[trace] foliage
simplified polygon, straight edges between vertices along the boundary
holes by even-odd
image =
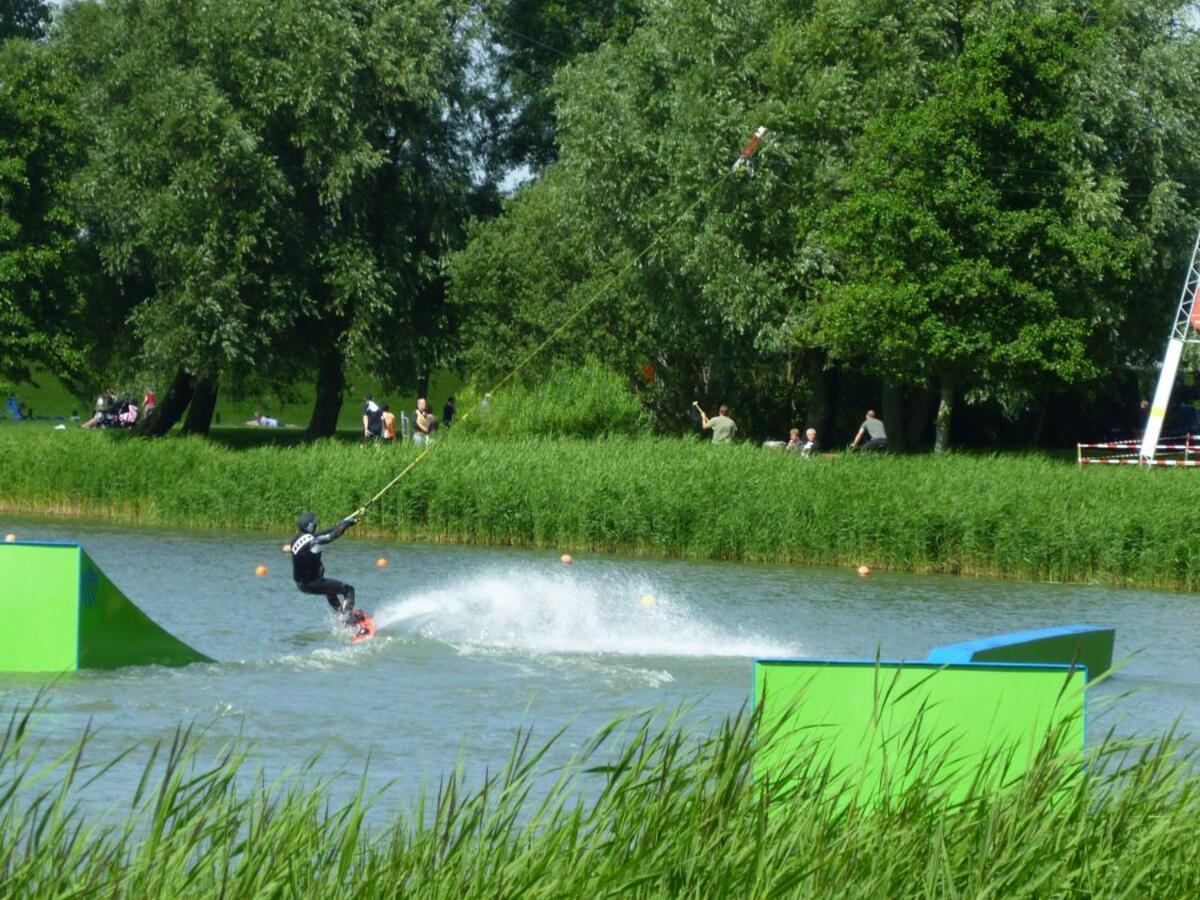
[[[929,770],[932,754],[917,746],[906,787],[894,803],[869,804],[838,793],[843,778],[825,766],[817,739],[778,777],[754,777],[755,752],[773,739],[752,714],[728,718],[707,734],[688,734],[673,720],[657,725],[647,716],[612,722],[589,740],[566,770],[547,778],[546,745],[518,733],[508,760],[475,785],[459,769],[444,778],[435,796],[394,815],[386,828],[372,828],[367,817],[391,796],[368,796],[365,779],[351,799],[338,801],[302,767],[290,778],[271,783],[250,769],[250,747],[234,744],[209,761],[190,729],[180,729],[171,743],[155,745],[124,819],[109,825],[81,801],[91,780],[104,777],[105,763],[90,758],[86,732],[73,752],[56,761],[43,760],[31,746],[37,720],[18,708],[0,738],[0,897],[127,896],[451,897],[628,895],[633,896],[1035,896],[1050,890],[1094,896],[1125,892],[1156,896],[1194,896],[1200,883],[1194,852],[1200,778],[1170,737],[1151,747],[1106,742],[1094,751],[1082,773],[1077,755],[1041,753],[1027,775],[1003,790],[983,771],[962,804],[947,807]]]
[[[42,37],[51,17],[49,4],[42,0],[0,0],[0,44],[11,38],[37,39]]]
[[[558,158],[541,183],[518,194],[498,221],[475,227],[469,244],[452,266],[452,294],[462,309],[467,359],[480,358],[488,347],[505,362],[518,357],[590,297],[604,298],[546,352],[567,359],[592,351],[614,366],[653,361],[659,412],[684,410],[693,396],[713,395],[774,422],[795,416],[826,367],[873,375],[900,392],[938,387],[974,400],[997,398],[1011,414],[1049,392],[1090,386],[1101,375],[1158,352],[1196,212],[1185,186],[1199,178],[1196,112],[1184,99],[1195,92],[1197,41],[1179,2],[1113,0],[1087,9],[1064,1],[1031,5],[849,2],[744,2],[735,5],[685,0],[650,6],[628,41],[609,41],[562,71],[556,80]],[[759,123],[770,130],[756,162],[722,181],[737,148]]]
[[[1090,381],[1138,346],[1129,333],[1112,340],[1127,320],[1144,316],[1143,298],[1163,247],[1172,255],[1193,228],[1194,212],[1182,183],[1200,177],[1194,136],[1171,97],[1196,88],[1195,41],[1178,42],[1165,4],[1117,2],[1086,10],[1066,3],[1010,7],[965,4],[930,30],[904,29],[913,63],[902,75],[886,70],[895,97],[866,121],[844,176],[845,195],[822,216],[821,230],[835,269],[822,283],[811,315],[820,339],[833,355],[907,384],[952,383],[976,400],[995,396],[1011,408],[1021,409],[1035,393]],[[835,41],[871,45],[891,24],[882,21],[872,29],[838,30]],[[910,4],[905,15],[928,16],[934,5]],[[1164,313],[1171,293],[1158,283]],[[1132,93],[1142,98],[1135,110],[1125,98]]]
[[[655,438],[475,440],[452,429],[435,443],[431,453],[372,509],[360,530],[401,538],[833,566],[868,564],[883,569],[1195,589],[1200,588],[1200,514],[1190,499],[1191,471],[1073,466],[1036,456],[842,457],[807,460],[746,445],[724,446]],[[101,433],[13,426],[0,427],[0,509],[10,512],[67,513],[173,526],[260,529],[286,534],[299,509],[312,508],[328,520],[354,510],[396,475],[419,451],[415,447],[325,443],[299,447],[232,450],[196,439],[173,438],[157,443]]]
[[[491,124],[489,133],[492,143],[485,155],[492,168],[502,172],[505,168],[525,166],[538,170],[554,160],[554,116],[552,84],[556,71],[608,40],[625,40],[639,21],[646,3],[640,0],[489,0],[482,5],[493,61],[489,76],[497,97],[483,109]]]
[[[71,381],[81,380],[87,366],[84,350],[92,331],[84,313],[88,284],[85,243],[78,238],[80,224],[68,201],[66,184],[82,160],[83,144],[67,81],[49,48],[22,40],[11,40],[0,46],[0,378],[22,380],[29,378],[31,367],[46,369]]]
[[[461,424],[461,430],[472,436],[491,440],[516,437],[570,437],[593,438],[616,435],[636,436],[645,433],[649,426],[646,411],[631,390],[627,380],[591,359],[580,366],[558,366],[546,378],[531,385],[518,384],[490,396],[487,408],[480,408],[482,397],[477,388],[460,395],[460,408],[469,414]]]
[[[323,353],[335,355],[339,404],[343,357],[356,354],[361,365],[394,378],[427,371],[437,359],[428,342],[441,326],[438,256],[454,239],[467,175],[452,136],[461,51],[454,39],[461,5],[423,0],[414,3],[229,0],[183,7],[167,0],[119,1],[69,6],[62,31],[66,49],[81,84],[80,103],[94,133],[94,146],[80,178],[79,195],[103,247],[104,265],[127,283],[142,286],[131,317],[138,357],[153,371],[167,375],[178,367],[210,378],[223,371],[236,383],[251,377],[284,383],[310,370]]]

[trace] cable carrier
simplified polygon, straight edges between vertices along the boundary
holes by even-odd
[[[1133,462],[1148,465],[1168,465],[1194,467],[1197,463],[1189,458],[1188,451],[1194,452],[1191,434],[1186,437],[1183,459],[1178,458],[1177,443],[1160,446],[1159,441],[1181,359],[1186,345],[1200,343],[1200,233],[1198,233],[1161,369],[1143,437],[1137,444],[1137,459]],[[1161,462],[1157,457],[1159,452],[1173,453],[1176,457]],[[1088,445],[1080,445],[1080,463],[1083,464],[1082,448]]]

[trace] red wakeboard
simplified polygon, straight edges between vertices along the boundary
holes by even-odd
[[[355,610],[347,622],[348,627],[354,630],[354,634],[350,638],[350,643],[355,644],[373,637],[376,633],[376,627],[370,615],[363,610]]]

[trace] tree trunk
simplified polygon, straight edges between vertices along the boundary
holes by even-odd
[[[333,436],[336,431],[338,418],[342,404],[345,385],[344,359],[342,351],[332,342],[320,351],[314,408],[306,432],[306,437],[311,440]]]
[[[955,389],[953,380],[949,378],[942,379],[940,391],[940,399],[935,421],[936,431],[934,453],[945,453],[949,446],[951,421],[953,410]]]
[[[905,452],[908,448],[906,437],[904,410],[904,390],[902,385],[892,381],[884,381],[882,388],[882,405],[880,418],[883,420],[887,436],[889,450],[896,452]]]
[[[171,385],[163,399],[155,407],[153,411],[138,428],[138,433],[145,436],[159,437],[167,434],[179,420],[192,399],[194,379],[188,372],[180,368],[177,372]]]
[[[810,404],[806,421],[795,423],[804,431],[808,426],[817,429],[818,439],[824,446],[831,447],[828,431],[832,420],[833,398],[836,392],[836,372],[825,369],[825,358],[823,354],[813,352],[805,355],[805,376],[810,388]]]
[[[208,436],[217,400],[219,385],[219,374],[212,377],[197,377],[194,381],[192,398],[182,430],[182,434]]]
[[[934,402],[938,393],[926,385],[914,391],[909,399],[905,430],[908,447],[914,450],[921,442],[934,410]]]

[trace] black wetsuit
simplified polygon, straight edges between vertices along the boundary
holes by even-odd
[[[320,554],[323,547],[342,535],[350,523],[340,523],[332,529],[314,534],[300,533],[292,541],[293,576],[299,589],[305,593],[325,596],[330,606],[347,620],[353,620],[355,591],[352,586],[336,579],[326,577]]]

